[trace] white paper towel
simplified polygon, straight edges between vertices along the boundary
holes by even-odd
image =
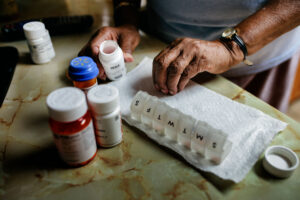
[[[260,155],[278,132],[282,130],[286,127],[286,123],[280,121],[269,116],[258,110],[231,100],[204,87],[192,81],[186,87],[183,91],[173,96],[163,95],[154,88],[152,80],[152,59],[146,57],[137,67],[130,72],[121,80],[110,83],[118,88],[120,93],[122,118],[128,123],[142,130],[151,138],[155,140],[160,144],[168,147],[179,153],[190,163],[197,168],[201,170],[213,173],[223,179],[230,180],[237,182],[241,181],[246,175],[258,159]],[[188,153],[188,150],[175,143],[171,143],[163,137],[153,133],[153,130],[138,122],[131,119],[130,114],[130,105],[134,96],[139,90],[143,90],[165,102],[172,107],[179,109],[183,113],[190,115],[196,119],[207,122],[211,126],[228,134],[229,138],[233,143],[232,150],[223,162],[219,165],[215,165],[202,158],[198,155]]]

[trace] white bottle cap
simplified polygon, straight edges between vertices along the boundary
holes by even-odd
[[[44,34],[46,29],[45,30],[45,26],[42,22],[34,21],[33,22],[29,22],[24,25],[23,26],[24,33],[27,39],[36,39],[40,37]]]
[[[280,178],[284,178],[289,177],[298,166],[299,164],[299,160],[296,154],[290,149],[286,147],[282,146],[272,146],[267,148],[263,161],[263,166],[267,172],[268,171],[271,174],[275,176]]]
[[[64,87],[66,88],[61,88],[54,91],[49,94],[46,101],[50,117],[54,120],[62,122],[69,122],[74,121],[78,119],[84,115],[87,111],[87,104],[86,102],[85,95],[80,89],[73,87]]]
[[[87,96],[88,102],[93,113],[102,115],[105,114],[113,112],[115,109],[119,107],[119,92],[117,88],[113,86],[107,85],[99,85],[89,90]]]

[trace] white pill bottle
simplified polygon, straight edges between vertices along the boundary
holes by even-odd
[[[45,26],[42,22],[34,21],[33,22],[29,22],[24,25],[23,28],[25,36],[27,40],[28,45],[31,55],[32,61],[37,64],[43,64],[51,61],[51,59],[55,57],[55,53],[51,40],[49,33]]]
[[[111,40],[107,40],[103,42],[102,42],[99,49],[99,59],[102,65],[107,76],[110,80],[118,80],[125,76],[127,70],[126,70],[123,53],[121,49],[115,41]]]
[[[120,109],[119,91],[116,87],[108,85],[98,85],[89,90],[87,96],[88,102],[92,115],[94,122],[95,132],[97,144],[102,147],[112,147],[120,143],[122,140],[123,133],[122,132],[122,127]]]

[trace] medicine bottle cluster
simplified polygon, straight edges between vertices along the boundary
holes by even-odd
[[[150,95],[140,90],[134,97],[130,107],[131,111],[131,118],[153,129],[155,133],[168,138],[172,142],[177,142],[185,148],[189,149],[193,152],[201,155],[205,158],[217,164],[221,163],[231,150],[232,144],[228,139],[227,135],[220,131],[215,129],[204,122],[195,119],[188,115],[186,115],[168,105],[156,97]]]
[[[119,95],[118,89],[112,86],[104,85],[98,85],[88,91],[87,95],[80,89],[73,87],[67,87],[58,89],[50,93],[47,98],[47,105],[50,117],[49,121],[50,127],[53,133],[55,143],[61,158],[66,163],[71,166],[81,166],[86,164],[92,160],[95,156],[97,151],[97,144],[102,147],[112,147],[120,143],[123,135],[122,130]]]

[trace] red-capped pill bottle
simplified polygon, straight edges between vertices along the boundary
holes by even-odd
[[[86,99],[84,92],[77,88],[73,87],[64,87],[66,88],[61,88],[54,91],[49,94],[46,101],[50,117],[49,121],[50,127],[53,133],[54,137],[54,141],[58,150],[60,156],[64,162],[71,166],[75,167],[84,165],[90,162],[95,156],[97,151],[97,147],[96,143],[92,119],[90,114],[88,110]]]

